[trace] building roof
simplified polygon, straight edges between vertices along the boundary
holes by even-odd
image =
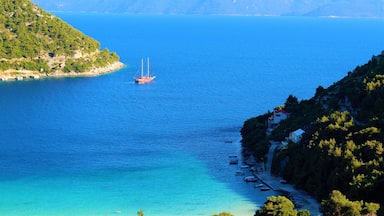
[[[299,129],[292,132],[292,133],[298,136],[303,135],[301,134],[305,133],[305,131],[301,129]]]
[[[289,113],[282,109],[279,110],[275,110],[275,113],[282,113],[287,115]]]

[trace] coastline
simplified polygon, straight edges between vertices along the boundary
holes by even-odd
[[[281,183],[281,177],[277,177],[273,176],[265,171],[261,172],[253,173],[261,182],[279,194],[285,196],[291,200],[294,204],[296,209],[306,209],[310,211],[312,215],[321,215],[320,208],[320,203],[313,197],[306,192],[297,188],[293,185],[284,183]]]
[[[125,64],[119,61],[117,61],[104,67],[96,68],[94,68],[89,71],[80,73],[74,72],[65,73],[65,72],[58,71],[51,73],[47,73],[35,71],[23,70],[16,70],[0,72],[0,81],[15,81],[31,79],[50,78],[76,77],[92,77],[114,72],[119,70],[125,67]]]
[[[267,165],[262,162],[257,162],[253,159],[248,156],[243,156],[243,164],[249,166],[249,174],[254,176],[257,180],[256,184],[263,184],[264,188],[268,188],[270,190],[275,191],[279,195],[285,196],[291,200],[294,204],[296,209],[306,209],[310,211],[312,215],[319,216],[317,215],[322,215],[320,211],[320,203],[312,196],[306,192],[298,188],[291,184],[284,182],[282,182],[282,178],[278,176],[274,176],[271,174],[269,169],[265,169]]]

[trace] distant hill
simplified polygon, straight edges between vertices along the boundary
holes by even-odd
[[[101,0],[32,0],[36,3],[47,10],[52,11],[92,12],[113,13],[146,14],[195,14],[218,15],[255,15],[266,16],[270,15],[279,16],[330,16],[353,17],[384,17],[384,2],[381,0],[294,0],[290,1],[282,0],[190,0],[187,1],[183,0],[115,0],[111,1]]]
[[[113,70],[122,66],[116,53],[111,53],[106,49],[101,51],[99,42],[85,35],[60,19],[40,8],[28,0],[2,0],[0,7],[0,79],[19,78],[33,76],[58,76],[77,75],[81,73],[91,75],[107,72]]]
[[[272,170],[275,175],[282,175],[284,179],[300,188],[304,189],[321,200],[325,199],[332,190],[338,190],[350,200],[362,200],[381,204],[381,211],[379,215],[384,215],[384,202],[382,192],[384,188],[384,51],[379,55],[374,57],[367,63],[350,72],[342,79],[336,82],[328,88],[318,87],[315,94],[311,99],[299,101],[295,96],[290,95],[282,108],[290,114],[288,118],[280,123],[278,127],[274,128],[270,135],[266,135],[266,123],[271,113],[263,115],[250,119],[245,122],[241,132],[243,137],[242,143],[244,148],[251,150],[257,159],[264,157],[268,148],[268,140],[285,141],[290,132],[300,129],[306,131],[299,143],[290,142],[286,147],[281,147],[275,154]]]

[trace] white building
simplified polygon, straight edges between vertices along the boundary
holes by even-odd
[[[281,109],[279,110],[274,110],[273,115],[269,117],[268,121],[269,125],[270,126],[275,125],[280,123],[280,121],[285,120],[288,118],[289,114],[285,110]]]
[[[302,135],[306,132],[305,131],[301,129],[297,129],[299,130],[294,131],[289,134],[289,139],[294,142],[296,143],[300,141],[302,139]]]

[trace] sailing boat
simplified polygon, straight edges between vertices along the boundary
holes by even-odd
[[[155,78],[155,76],[150,76],[150,67],[149,58],[147,58],[147,73],[148,74],[144,75],[144,61],[142,58],[141,63],[141,76],[135,77],[135,82],[138,84],[143,84],[152,82]]]

